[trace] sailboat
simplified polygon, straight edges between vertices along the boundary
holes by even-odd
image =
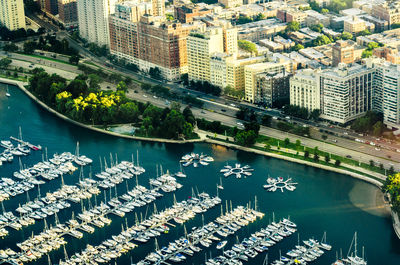
[[[180,164],[180,171],[175,174],[176,177],[185,178],[188,176],[184,173],[182,166],[182,164]]]
[[[218,189],[223,190],[224,188],[222,184],[222,179],[220,176],[220,182],[217,186]]]
[[[7,86],[7,91],[5,95],[8,97],[12,96],[10,95],[8,85]]]
[[[364,247],[363,249],[363,253],[362,257],[358,257],[357,252],[357,232],[355,232],[354,236],[349,249],[348,253],[347,258],[343,259],[338,259],[335,263],[334,261],[333,265],[344,265],[342,264],[351,265],[367,265],[367,263],[364,258]],[[352,249],[353,241],[354,243],[354,251],[350,256],[351,247]]]

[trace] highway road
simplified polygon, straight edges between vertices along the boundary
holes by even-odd
[[[252,109],[259,114],[268,114],[272,116],[281,117],[280,111],[274,110],[266,110],[244,102],[239,102],[229,99],[205,94],[201,92],[185,89],[181,85],[172,83],[167,83],[149,78],[120,67],[106,68],[104,60],[98,58],[79,45],[75,40],[71,39],[66,31],[61,31],[57,33],[60,38],[67,38],[71,46],[79,50],[81,54],[99,66],[120,74],[131,76],[134,79],[147,82],[153,85],[159,84],[167,87],[172,91],[179,93],[186,93],[196,97],[204,102],[203,109],[193,108],[193,112],[197,117],[220,121],[229,126],[237,126],[237,122],[243,122],[236,119],[235,114],[239,106],[245,106]],[[392,150],[388,150],[383,148],[393,148],[392,144],[382,144],[381,150],[379,148],[332,135],[328,135],[328,139],[325,144],[319,141],[294,135],[286,134],[270,128],[262,127],[260,132],[265,135],[280,139],[289,138],[293,140],[301,138],[302,142],[310,147],[319,146],[320,150],[327,151],[343,156],[349,155],[354,159],[367,163],[372,160],[378,163],[383,163],[387,169],[393,165],[396,169],[400,171],[400,165],[392,161],[400,162],[400,153]],[[12,58],[29,61],[38,64],[42,64],[62,70],[66,70],[75,73],[81,73],[75,66],[69,65],[52,61],[48,62],[33,57],[17,54],[11,54]],[[322,133],[318,132],[318,129],[322,129],[343,135],[346,133],[362,138],[353,133],[339,127],[331,128],[328,125],[320,125],[313,130],[312,136],[317,139],[321,139]],[[141,101],[149,101],[159,106],[165,107],[165,99],[155,99],[151,95],[143,96],[143,91],[137,94],[132,92],[132,97]],[[302,121],[296,118],[296,123],[316,126],[316,124],[310,121]],[[331,141],[336,139],[336,143]]]

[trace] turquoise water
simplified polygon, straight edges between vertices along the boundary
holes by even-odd
[[[162,165],[164,170],[179,171],[179,158],[188,152],[204,153],[213,156],[215,160],[209,167],[185,168],[188,178],[178,180],[185,186],[174,194],[179,202],[192,194],[192,188],[212,194],[216,194],[216,184],[221,176],[219,170],[227,163],[232,164],[236,162],[250,165],[254,170],[254,175],[245,179],[236,179],[232,177],[223,179],[225,189],[219,194],[223,200],[232,201],[232,206],[245,205],[257,197],[259,210],[266,214],[264,218],[242,229],[237,233],[239,240],[262,227],[266,226],[271,219],[274,211],[276,218],[289,216],[297,224],[301,240],[313,237],[320,239],[325,230],[329,241],[334,248],[312,264],[331,264],[335,259],[335,252],[342,248],[346,254],[354,233],[358,232],[360,246],[365,246],[365,253],[369,264],[400,264],[400,242],[393,231],[390,217],[380,212],[375,205],[376,188],[371,185],[347,176],[275,159],[233,150],[215,145],[201,144],[164,144],[144,142],[123,139],[94,132],[69,124],[41,109],[18,89],[10,86],[11,97],[6,99],[4,89],[0,89],[0,139],[18,135],[18,126],[22,127],[23,138],[35,144],[39,144],[48,148],[48,156],[65,151],[74,152],[78,140],[80,144],[80,153],[89,156],[94,160],[92,171],[97,173],[100,169],[99,157],[110,159],[110,153],[120,159],[129,160],[138,151],[141,165],[145,167],[146,173],[139,177],[139,183],[148,187],[148,179],[156,174],[156,165]],[[88,244],[97,245],[114,234],[120,233],[122,224],[133,225],[135,213],[126,215],[126,219],[111,215],[112,224],[91,234],[84,233],[84,237],[80,240],[66,236],[66,250],[69,255],[82,250]],[[262,188],[268,175],[273,176],[289,176],[299,183],[295,192],[269,193]],[[0,249],[10,247],[18,251],[16,244],[41,231],[45,222],[41,221],[18,232],[8,228],[10,235],[0,241]],[[148,252],[153,250],[154,242],[150,241],[118,259],[116,264],[129,264],[131,257],[134,262],[145,257]],[[269,259],[270,263],[279,256],[279,250],[285,253],[297,243],[296,234],[269,249]],[[214,246],[188,259],[184,264],[203,264],[205,256],[221,254]],[[159,246],[163,246],[183,234],[183,226],[178,226],[158,239]],[[0,166],[0,177],[11,177],[13,172],[19,168],[18,161]],[[6,210],[15,210],[19,204],[26,201],[26,195],[21,195],[3,203]],[[71,217],[73,211],[78,214],[81,207],[78,203],[58,214],[62,223]],[[155,202],[158,210],[172,205],[174,195],[168,194]],[[59,178],[41,186],[41,194],[58,189],[61,183]],[[36,152],[22,159],[22,163],[28,166],[40,161],[43,153]],[[204,213],[204,222],[210,222],[220,213],[220,207],[216,208]],[[62,249],[50,253],[51,261],[56,264],[64,255]],[[199,215],[186,223],[187,229],[201,225],[202,219]],[[78,172],[64,177],[65,183],[72,184],[78,181]],[[142,208],[136,213],[148,216],[153,210],[154,205]],[[262,264],[264,253],[246,264]],[[120,195],[126,191],[126,186],[122,184],[117,188]],[[37,197],[37,188],[29,192],[30,199]],[[48,264],[46,257],[31,264]],[[229,237],[228,249],[235,241],[236,237]],[[49,225],[55,222],[53,217],[46,220]],[[128,181],[129,188],[134,186],[135,180]],[[85,167],[84,174],[88,175],[90,167]],[[101,200],[103,196],[98,196],[97,201]]]

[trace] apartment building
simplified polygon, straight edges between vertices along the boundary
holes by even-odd
[[[223,30],[221,27],[211,27],[204,30],[196,30],[190,33],[187,40],[188,69],[189,80],[204,81],[210,81],[210,58],[213,53],[224,53]]]
[[[360,32],[365,30],[369,30],[370,32],[374,32],[375,28],[375,25],[372,23],[366,21],[357,17],[358,16],[353,16],[346,19],[344,21],[344,31],[347,32],[354,34],[356,34]]]
[[[388,21],[389,25],[400,23],[400,1],[385,1],[385,2],[373,5],[372,11],[371,15],[377,18]]]
[[[228,86],[238,91],[244,91],[245,87],[244,66],[249,65],[266,61],[266,57],[264,56],[243,58],[237,58],[237,54],[229,55],[225,53],[214,53],[210,58],[210,83],[219,87],[224,88]]]
[[[305,69],[301,70],[298,70],[295,75],[290,78],[290,104],[298,106],[305,108],[310,112],[317,109],[321,109],[320,99],[321,97],[320,88],[318,84],[318,71],[310,69]]]
[[[66,27],[77,26],[78,24],[77,0],[58,0],[58,9],[59,17],[60,21],[62,21]]]
[[[274,73],[274,72],[261,73],[256,76],[255,95],[254,99],[254,103],[258,104],[262,104],[269,107],[281,107],[286,104],[290,102],[290,96],[289,81],[291,74],[287,74],[283,68],[283,72]]]
[[[355,59],[354,56],[354,43],[353,41],[339,40],[332,46],[332,66],[336,67],[337,66],[341,63],[353,63]]]
[[[192,22],[194,17],[199,17],[204,16],[211,13],[212,10],[203,7],[193,3],[188,3],[190,4],[180,5],[174,5],[174,17],[178,20],[183,23],[187,23]]]
[[[77,0],[78,19],[79,31],[80,36],[90,42],[97,43],[95,44],[109,46],[109,16],[114,13],[117,0]]]
[[[15,30],[26,27],[25,18],[24,7],[23,0],[0,0],[0,23],[10,30]]]
[[[222,4],[225,8],[229,8],[236,7],[243,5],[243,0],[218,0],[218,3]]]
[[[351,65],[340,64],[337,68],[329,69],[319,73],[318,78],[321,94],[321,118],[342,124],[344,124],[361,116],[367,111],[372,109],[373,74],[373,69],[366,66],[362,66],[357,64]]]
[[[57,15],[59,11],[58,8],[58,0],[44,0],[44,11],[52,15]]]
[[[257,77],[259,74],[268,73],[272,74],[275,73],[279,73],[283,72],[288,73],[292,73],[294,69],[293,62],[290,60],[286,60],[281,57],[274,57],[269,59],[267,62],[248,65],[244,66],[245,80],[245,100],[254,104],[257,100]]]

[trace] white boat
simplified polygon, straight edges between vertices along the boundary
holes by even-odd
[[[227,243],[226,239],[225,241],[222,241],[217,244],[216,248],[218,249],[222,249],[224,246],[225,248],[225,246]]]

